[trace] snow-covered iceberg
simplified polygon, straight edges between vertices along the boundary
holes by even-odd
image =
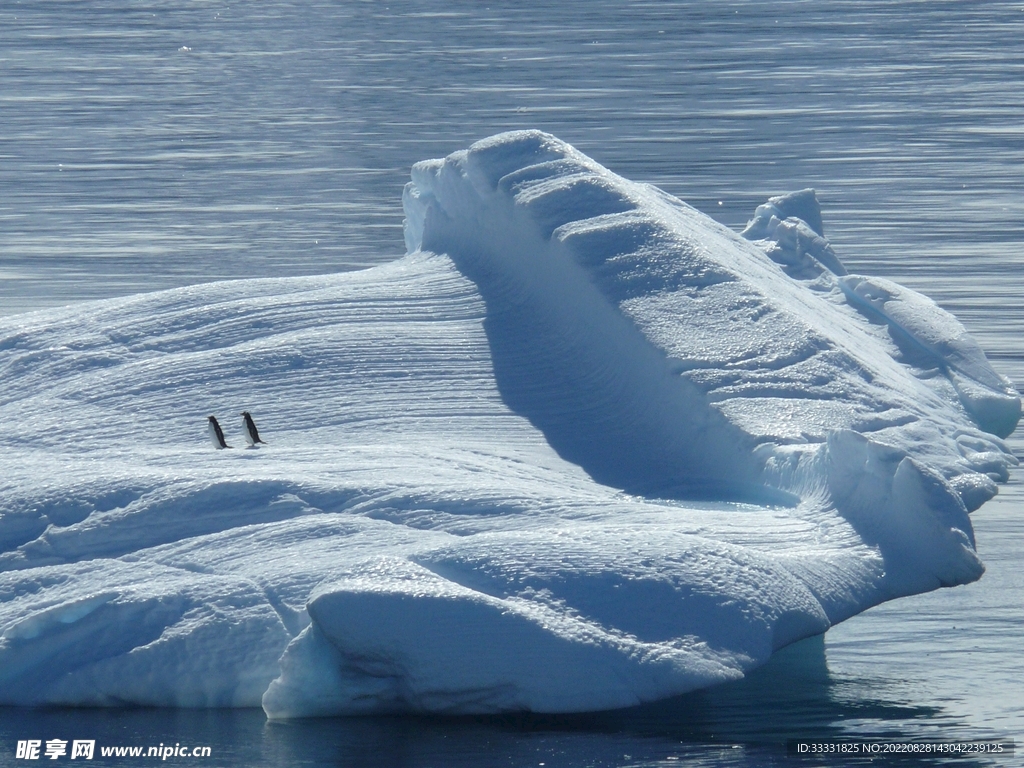
[[[623,180],[552,136],[533,131],[498,135],[444,159],[417,164],[405,193],[407,256],[379,269],[323,277],[223,282],[6,318],[0,327],[0,704],[262,706],[271,717],[374,712],[582,711],[634,705],[739,677],[781,648],[889,598],[975,580],[982,573],[968,514],[992,495],[1016,461],[1002,441],[1020,418],[1019,398],[954,318],[924,297],[887,281],[848,274],[826,239],[813,191],[769,200],[741,237],[656,188]],[[267,445],[243,450],[240,411],[252,411]],[[215,451],[206,438],[206,415],[218,414],[234,449]]]

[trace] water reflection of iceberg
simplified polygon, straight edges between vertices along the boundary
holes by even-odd
[[[1019,400],[956,320],[923,297],[886,281],[847,274],[826,240],[812,192],[774,199],[759,209],[744,239],[654,188],[625,181],[547,134],[524,132],[493,137],[447,159],[416,165],[405,199],[409,256],[383,268],[328,277],[220,283],[9,318],[0,324],[5,463],[0,592],[0,702],[264,707],[272,717],[355,712],[568,712],[628,707],[740,677],[780,649],[888,598],[975,580],[981,573],[968,514],[992,495],[1015,461],[1001,440],[1019,418]],[[210,453],[201,447],[206,414],[249,408],[272,444],[260,450]]]

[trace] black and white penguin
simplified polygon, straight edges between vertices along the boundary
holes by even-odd
[[[208,417],[208,431],[214,447],[218,449],[231,448],[231,446],[226,443],[223,432],[215,416],[212,415]]]
[[[258,443],[267,444],[260,437],[258,431],[249,411],[245,411],[240,414],[243,417],[244,431],[245,438],[249,446],[253,447]]]

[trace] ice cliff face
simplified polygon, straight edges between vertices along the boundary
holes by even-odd
[[[769,200],[740,237],[657,189],[623,180],[548,134],[521,132],[492,137],[448,158],[416,165],[404,198],[408,256],[386,267],[329,277],[220,283],[0,320],[0,457],[0,702],[264,707],[270,716],[393,711],[567,711],[629,706],[740,676],[779,648],[892,597],[977,579],[982,570],[967,513],[989,498],[1015,461],[1002,442],[1020,417],[1019,398],[954,318],[920,295],[884,280],[848,274],[826,239],[812,191]],[[239,446],[242,409],[252,411],[268,446],[213,452],[205,436],[206,415],[217,414]]]

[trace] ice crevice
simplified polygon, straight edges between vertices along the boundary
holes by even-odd
[[[968,513],[993,495],[1017,462],[1002,440],[1020,418],[1019,398],[958,321],[925,297],[888,281],[848,273],[827,238],[812,189],[769,199],[740,236],[652,186],[626,181],[550,134],[524,130],[492,137],[445,158],[416,164],[404,195],[407,256],[373,270],[320,277],[222,282],[0,319],[0,686],[0,704],[263,706],[269,717],[396,712],[582,711],[635,705],[742,676],[778,649],[890,598],[975,580],[983,571]],[[251,410],[269,444],[245,450],[237,414]],[[214,452],[203,432],[207,414],[218,414],[234,449]]]

